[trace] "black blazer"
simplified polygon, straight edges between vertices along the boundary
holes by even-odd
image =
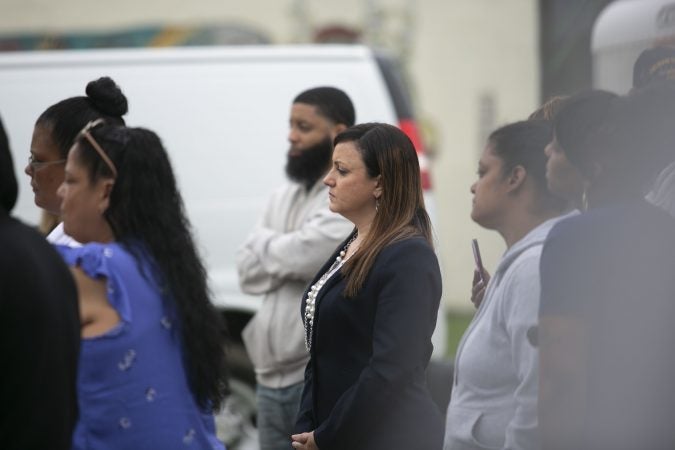
[[[345,282],[340,271],[327,281],[317,296],[310,360],[305,370],[305,384],[295,429],[297,433],[313,431],[319,450],[372,449],[441,449],[443,439],[443,420],[427,389],[425,371],[432,351],[431,336],[435,326],[441,294],[441,275],[434,251],[423,237],[413,237],[389,245],[381,251],[357,297],[347,299],[343,295]],[[311,284],[315,283],[329,268],[344,243],[319,272]],[[307,292],[303,296],[301,315],[303,319]]]

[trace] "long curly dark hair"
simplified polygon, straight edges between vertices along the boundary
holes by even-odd
[[[118,241],[138,257],[135,243],[141,242],[154,261],[160,282],[168,288],[179,316],[183,351],[191,390],[201,409],[214,411],[219,409],[227,393],[227,367],[222,342],[225,327],[210,300],[205,269],[197,252],[169,158],[159,138],[154,132],[140,128],[102,125],[93,128],[89,133],[112,161],[117,171],[116,177],[88,140],[79,135],[76,142],[80,150],[77,155],[79,163],[86,167],[92,182],[102,178],[116,178],[110,196],[110,204],[104,215]]]

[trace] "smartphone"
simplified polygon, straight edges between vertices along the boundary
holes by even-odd
[[[483,273],[484,273],[484,269],[477,239],[472,239],[472,247],[476,268],[479,274],[479,276],[483,284],[485,285],[485,281]]]

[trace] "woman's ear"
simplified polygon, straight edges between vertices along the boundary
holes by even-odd
[[[527,177],[527,173],[524,167],[520,165],[518,165],[513,168],[508,176],[507,175],[508,191],[510,192],[514,191],[520,188],[524,183]]]
[[[114,179],[110,178],[104,178],[99,181],[99,186],[98,188],[100,193],[99,210],[102,215],[108,208],[110,204],[110,199],[112,191],[114,184]]]
[[[375,179],[375,188],[373,193],[375,198],[378,199],[382,196],[383,190],[381,180],[381,175],[378,175]]]

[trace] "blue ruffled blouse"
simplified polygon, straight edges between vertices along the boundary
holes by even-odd
[[[213,415],[200,410],[189,387],[182,352],[176,315],[166,291],[160,284],[150,263],[151,259],[139,249],[140,262],[118,243],[107,244],[91,243],[78,248],[56,246],[69,266],[78,266],[90,277],[107,279],[108,300],[120,317],[119,324],[104,334],[91,338],[83,338],[78,371],[78,391],[80,415],[73,439],[73,449],[104,450],[154,450],[203,449],[224,450],[223,444],[216,439]]]

